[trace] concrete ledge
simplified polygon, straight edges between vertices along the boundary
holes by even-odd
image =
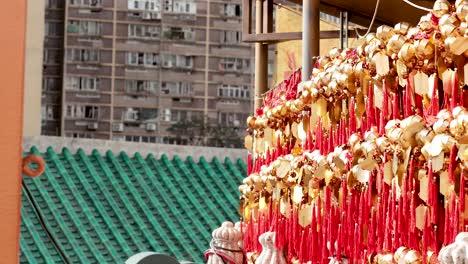
[[[37,147],[41,152],[45,152],[48,147],[52,147],[56,152],[61,152],[65,146],[70,152],[75,153],[81,148],[85,153],[90,154],[95,149],[103,155],[108,151],[112,151],[116,155],[123,151],[127,153],[127,155],[132,156],[138,151],[144,157],[150,154],[154,154],[155,158],[159,158],[164,154],[172,159],[176,155],[185,160],[188,156],[192,156],[194,160],[198,161],[202,156],[209,162],[216,156],[221,163],[226,158],[230,158],[232,162],[236,162],[238,158],[246,161],[247,150],[243,149],[220,148],[210,147],[188,146],[163,144],[145,143],[122,142],[105,140],[68,138],[61,137],[37,136],[23,137],[23,151],[29,151],[32,146]]]

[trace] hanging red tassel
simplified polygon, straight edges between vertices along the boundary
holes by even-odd
[[[459,234],[460,230],[459,228],[460,224],[460,205],[457,200],[453,199],[455,200],[454,215],[453,227],[452,234],[452,240],[450,241],[455,241],[456,236]]]
[[[316,140],[317,148],[322,155],[324,153],[323,146],[323,130],[322,125],[321,118],[319,118],[317,123]]]
[[[355,106],[355,101],[354,97],[352,97],[349,102],[348,107],[349,105],[349,111],[348,109],[349,115],[349,124],[350,134],[352,134],[356,132],[356,123]]]
[[[249,176],[252,172],[252,155],[249,151],[247,155],[247,176]]]
[[[307,150],[310,150],[308,151],[312,150],[312,136],[310,128],[309,129],[307,135]]]
[[[451,93],[452,91],[451,106],[451,110],[452,110],[459,105],[460,105],[459,98],[459,89],[458,72],[456,68],[454,72],[453,71],[453,76],[451,77],[452,81],[451,84],[452,88]]]
[[[436,116],[439,111],[439,107],[438,84],[438,80],[437,76],[431,76],[430,80],[431,79],[433,79],[433,89],[432,94],[430,107],[432,116]]]
[[[368,92],[368,97],[366,111],[368,123],[367,124],[367,128],[369,129],[371,127],[375,126],[376,122],[375,121],[375,117],[374,98],[374,87],[372,83],[369,85]]]
[[[414,75],[410,73],[407,82],[405,96],[405,110],[406,108],[405,118],[414,114],[412,109],[413,103],[414,92],[412,88]]]
[[[464,108],[468,108],[468,88],[465,84],[465,86],[461,88],[460,103]]]
[[[452,147],[450,154],[449,166],[448,173],[450,183],[453,184],[454,182],[454,175],[457,164],[456,161],[458,150],[456,146],[456,144],[455,143]]]
[[[278,135],[276,145],[276,152],[275,161],[281,154],[281,148],[282,150],[281,143],[281,139]]]
[[[392,101],[393,103],[392,115],[393,119],[400,119],[400,115],[399,110],[400,112],[399,105],[399,99],[396,91],[393,95]]]
[[[465,207],[465,174],[463,169],[460,176],[459,199],[460,214],[464,220]],[[465,226],[465,222],[463,219],[462,223],[463,227]]]

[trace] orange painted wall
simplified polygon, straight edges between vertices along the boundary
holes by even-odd
[[[26,15],[26,0],[16,0],[12,1],[3,1],[0,10],[0,112],[3,122],[0,128],[0,249],[1,263],[19,263],[20,203],[21,199],[21,177],[23,106],[23,96],[25,49]]]

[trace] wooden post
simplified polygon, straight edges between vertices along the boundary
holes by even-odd
[[[0,171],[0,254],[2,263],[19,263],[20,208],[21,202],[22,145],[23,106],[24,84],[25,46],[26,26],[26,0],[17,0],[15,1],[3,1],[3,5],[0,11],[0,42],[2,43],[0,51],[0,68],[1,72],[0,79],[1,86],[0,91],[0,111],[3,121],[0,131],[0,156],[1,162]]]
[[[309,80],[312,72],[312,56],[319,56],[320,38],[320,13],[319,8],[320,4],[320,0],[303,0],[303,18],[302,46],[303,65],[302,72],[302,81],[306,81]]]
[[[255,45],[255,96],[254,111],[259,108],[262,104],[262,95],[267,91],[268,71],[268,45],[260,42],[256,42]],[[263,31],[268,29],[268,25],[266,22],[264,28],[264,19],[263,0],[256,0],[256,17],[255,24],[256,22],[255,33],[258,34],[265,32]],[[269,21],[266,18],[265,21]],[[264,10],[267,12],[268,9]]]

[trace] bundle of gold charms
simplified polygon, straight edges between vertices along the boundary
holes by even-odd
[[[266,94],[263,107],[247,120],[249,131],[245,144],[248,151],[248,175],[239,188],[241,195],[240,212],[243,218],[244,249],[252,263],[263,250],[258,238],[262,233],[274,232],[274,245],[289,263],[361,262],[378,263],[439,263],[439,250],[455,241],[460,232],[468,231],[468,196],[465,185],[468,169],[468,1],[458,1],[452,6],[448,1],[439,0],[434,3],[433,11],[425,16],[414,27],[402,22],[393,27],[380,26],[375,34],[367,35],[365,44],[355,49],[332,49],[329,54],[318,59],[309,82],[299,83],[300,73],[296,72],[277,89]]]

